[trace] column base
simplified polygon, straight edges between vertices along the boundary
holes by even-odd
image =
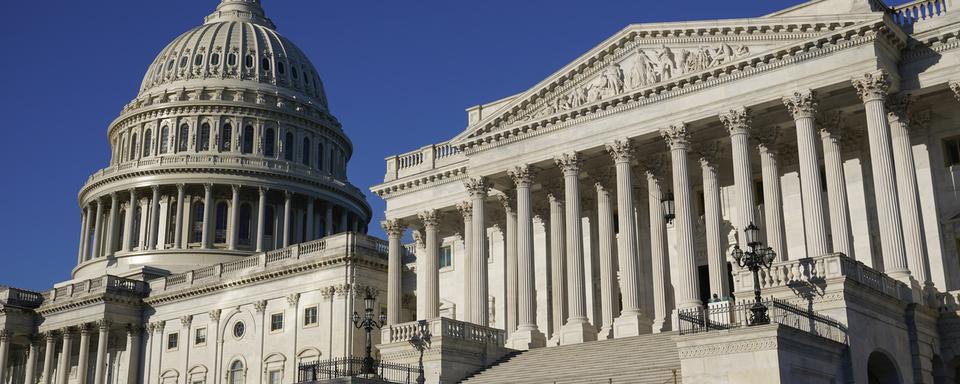
[[[658,318],[653,321],[652,329],[653,333],[657,333],[668,332],[672,330],[672,319],[673,317],[671,312],[670,314],[666,314],[664,318]]]
[[[625,313],[614,320],[614,334],[616,338],[638,336],[642,334],[647,334],[652,332],[652,322],[644,316],[640,314],[629,314]]]
[[[597,335],[597,340],[609,340],[614,338],[614,329],[612,325],[603,325]]]
[[[535,327],[528,329],[519,329],[511,333],[506,343],[507,348],[518,350],[527,350],[535,348],[541,348],[546,347],[547,342],[544,334]]]
[[[565,345],[576,344],[591,341],[596,341],[597,333],[596,328],[591,325],[588,320],[585,319],[581,320],[570,320],[560,329],[560,345]]]

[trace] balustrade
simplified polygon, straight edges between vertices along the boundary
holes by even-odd
[[[506,334],[504,330],[446,318],[437,318],[429,321],[417,321],[391,325],[382,330],[381,339],[385,343],[405,343],[415,337],[422,337],[427,332],[432,339],[451,338],[476,343],[493,345],[503,347],[506,341]]]
[[[948,10],[953,5],[951,0],[919,0],[894,7],[890,10],[891,18],[898,24],[905,27],[937,17],[945,15]]]
[[[419,173],[425,171],[435,169],[462,161],[466,159],[462,154],[459,149],[446,142],[422,147],[417,150],[394,156],[386,159],[387,163],[387,181]]]

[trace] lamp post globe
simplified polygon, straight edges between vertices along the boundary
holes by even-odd
[[[755,301],[751,308],[751,316],[749,320],[749,325],[760,325],[769,323],[770,319],[767,313],[767,308],[762,302],[759,275],[760,269],[769,269],[776,255],[772,249],[764,246],[759,240],[759,234],[760,230],[754,223],[750,223],[744,230],[745,239],[750,249],[745,251],[741,249],[739,245],[735,245],[731,255],[739,267],[748,269],[752,272],[754,283],[754,295]]]

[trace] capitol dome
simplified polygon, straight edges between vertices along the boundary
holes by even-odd
[[[203,24],[177,37],[160,52],[148,68],[138,92],[107,129],[112,153],[109,165],[90,176],[77,197],[82,211],[80,241],[74,278],[88,278],[104,274],[140,276],[174,273],[229,261],[346,231],[365,233],[372,213],[363,193],[346,179],[347,163],[352,154],[352,144],[336,118],[329,112],[321,79],[305,54],[277,31],[258,0],[222,0],[213,13],[206,17]]]

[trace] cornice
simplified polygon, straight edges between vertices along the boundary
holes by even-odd
[[[93,305],[111,303],[138,307],[142,305],[141,299],[137,295],[106,292],[99,294],[80,298],[64,302],[54,303],[52,305],[39,307],[34,311],[41,316],[47,316]]]
[[[439,185],[460,181],[467,179],[467,166],[463,163],[458,165],[433,172],[420,175],[408,176],[392,182],[378,185],[371,188],[370,191],[381,197],[392,196],[398,196],[422,190]]]
[[[923,36],[910,36],[913,38],[902,56],[901,63],[911,63],[932,57],[936,57],[940,53],[956,49],[960,46],[960,29],[956,28],[948,30],[938,30],[939,33]]]

